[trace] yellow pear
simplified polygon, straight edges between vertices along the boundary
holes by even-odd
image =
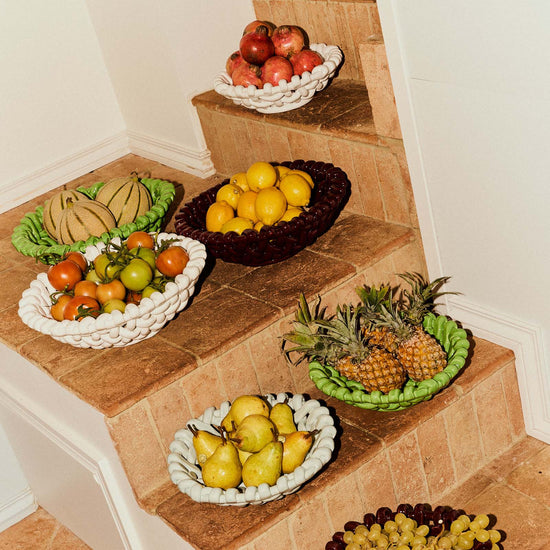
[[[269,417],[275,425],[279,434],[286,434],[294,432],[297,430],[294,421],[294,413],[291,407],[285,402],[275,403],[271,410]]]
[[[244,418],[234,433],[229,437],[233,441],[236,447],[242,451],[254,453],[260,451],[266,444],[275,440],[277,435],[275,426],[271,420],[266,416],[259,414],[253,414]]]
[[[243,466],[246,461],[253,453],[248,452],[237,449],[240,461]]]
[[[269,416],[269,404],[262,398],[255,395],[243,395],[236,398],[232,403],[228,414],[231,414],[231,418],[237,427],[239,426],[245,417],[254,414],[259,414],[265,416]]]
[[[222,442],[222,438],[207,431],[198,429],[194,426],[190,424],[189,429],[193,435],[192,443],[196,453],[199,465],[201,465],[213,454],[216,449]]]
[[[222,435],[222,441],[211,456],[206,460],[202,466],[202,477],[206,486],[211,487],[220,488],[225,490],[236,487],[241,483],[242,466],[238,454],[236,447]]]
[[[251,455],[246,461],[242,469],[242,479],[245,486],[258,486],[262,483],[266,483],[269,485],[275,485],[281,474],[283,449],[283,444],[278,441],[272,441],[266,445],[258,452]]]
[[[295,432],[284,435],[282,466],[282,472],[285,474],[291,473],[299,466],[303,463],[308,452],[311,449],[316,431],[311,432],[307,431],[295,431]]]
[[[234,432],[236,428],[234,424],[233,418],[230,410],[226,415],[222,421],[221,424],[221,428],[226,431],[224,432],[230,433]]]

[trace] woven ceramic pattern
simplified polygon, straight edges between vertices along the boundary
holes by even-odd
[[[160,229],[165,215],[174,199],[175,195],[175,187],[171,182],[155,179],[144,178],[140,180],[150,191],[153,202],[152,208],[143,215],[138,217],[133,223],[125,224],[97,237],[93,236],[85,241],[79,241],[71,245],[59,244],[47,234],[43,226],[43,206],[38,206],[34,212],[26,214],[12,233],[12,243],[17,250],[25,255],[37,258],[48,254],[62,256],[70,251],[77,251],[84,252],[87,247],[101,242],[106,243],[115,237],[126,238],[133,232],[139,230],[152,232]],[[87,188],[80,187],[76,189],[94,200],[104,182],[99,182]],[[40,258],[45,263],[55,264],[59,258]]]
[[[224,71],[214,80],[214,91],[230,99],[236,104],[265,113],[274,113],[283,112],[301,107],[310,101],[316,92],[323,90],[334,75],[343,58],[341,50],[336,46],[321,44],[311,44],[310,48],[323,56],[324,63],[301,75],[294,75],[289,82],[282,80],[276,87],[268,83],[260,89],[253,85],[245,87],[233,85],[231,77]]]
[[[456,322],[445,317],[428,314],[424,319],[423,326],[428,333],[435,337],[447,353],[447,367],[432,378],[420,382],[408,381],[402,389],[395,389],[386,394],[379,392],[368,393],[360,383],[348,379],[331,366],[323,365],[315,360],[309,364],[309,374],[316,387],[328,395],[360,408],[384,411],[401,410],[430,399],[437,393],[450,384],[453,379],[464,366],[468,356],[469,342],[466,332],[458,327]]]
[[[292,396],[282,393],[277,395],[269,394],[265,396],[270,405],[288,400],[288,404],[294,411],[294,419],[298,430],[319,430],[315,437],[314,442],[303,463],[293,473],[281,475],[276,485],[270,486],[264,483],[257,487],[253,486],[246,487],[242,484],[236,488],[225,490],[204,486],[192,441],[193,437],[189,429],[181,429],[176,432],[175,439],[171,444],[168,459],[168,468],[173,483],[177,485],[180,491],[197,502],[212,503],[221,505],[244,506],[251,504],[262,504],[279,499],[298,490],[301,486],[315,475],[332,457],[336,432],[334,421],[327,408],[323,406],[316,400],[308,400],[301,394]],[[232,405],[226,400],[219,408],[209,407],[200,417],[188,421],[186,425],[193,425],[197,428],[209,431],[217,436],[211,425],[219,426]]]
[[[287,259],[311,244],[333,224],[349,197],[350,183],[345,172],[331,164],[314,161],[297,160],[290,162],[286,161],[279,163],[292,169],[303,170],[311,175],[315,185],[309,208],[299,216],[290,221],[271,226],[265,226],[260,231],[246,230],[240,235],[234,232],[224,234],[207,231],[205,227],[206,214],[209,207],[215,200],[218,189],[230,180],[226,180],[202,193],[184,206],[175,216],[175,232],[199,240],[206,245],[209,254],[224,261],[252,266],[268,265]]]
[[[194,291],[195,285],[205,265],[206,253],[204,245],[197,241],[170,233],[159,233],[158,242],[174,238],[178,239],[174,244],[186,249],[190,259],[182,274],[176,276],[175,281],[167,283],[165,293],[155,292],[148,298],[143,298],[139,305],[128,304],[124,313],[117,311],[101,314],[97,318],[86,317],[79,321],[64,320],[60,322],[53,319],[50,313],[50,294],[55,291],[48,281],[46,273],[40,273],[23,294],[19,304],[19,316],[28,326],[61,342],[82,348],[94,348],[98,349],[127,346],[153,336],[179,312],[185,308]],[[103,242],[85,249],[85,257],[91,261],[106,248]],[[118,245],[121,239],[112,239]]]

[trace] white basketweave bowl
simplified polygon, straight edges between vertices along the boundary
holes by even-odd
[[[179,312],[185,308],[194,291],[195,285],[204,267],[207,254],[205,247],[201,242],[172,233],[159,233],[157,239],[159,243],[171,239],[176,239],[173,244],[184,248],[189,256],[189,260],[182,274],[176,276],[174,281],[168,282],[164,293],[156,292],[149,298],[143,298],[139,305],[128,304],[124,313],[118,311],[100,314],[97,318],[86,317],[79,321],[58,321],[52,318],[50,311],[51,303],[50,296],[55,290],[48,281],[46,273],[40,273],[37,277],[23,293],[19,303],[19,316],[26,325],[61,342],[77,347],[102,349],[106,348],[128,346],[153,336]],[[90,262],[104,250],[106,245],[102,243],[86,248],[85,255]],[[116,244],[120,244],[120,238],[116,238],[111,241]]]
[[[224,506],[230,505],[243,507],[252,504],[262,504],[280,499],[296,491],[306,482],[319,472],[324,465],[328,463],[334,450],[336,431],[333,418],[327,408],[321,405],[319,401],[312,399],[307,399],[301,394],[291,396],[285,393],[269,394],[264,396],[270,405],[287,400],[288,405],[293,409],[295,423],[298,430],[320,430],[315,436],[313,444],[301,466],[297,467],[292,473],[280,475],[276,485],[270,486],[266,483],[256,486],[245,487],[242,483],[236,488],[226,490],[205,486],[192,442],[193,436],[189,429],[180,429],[175,434],[175,439],[170,445],[170,453],[168,457],[168,467],[171,479],[181,492],[187,495],[196,502],[217,504]],[[192,425],[199,429],[206,430],[218,436],[212,425],[219,426],[230,408],[231,403],[227,401],[221,404],[219,408],[210,407],[198,418],[187,421],[187,426]]]
[[[324,89],[340,64],[343,57],[341,49],[337,46],[322,44],[311,44],[309,48],[323,55],[324,63],[313,68],[312,72],[306,72],[301,75],[294,75],[289,82],[282,80],[276,87],[268,83],[260,89],[253,85],[245,87],[240,85],[234,86],[231,78],[225,71],[218,75],[214,82],[214,91],[230,99],[236,104],[264,113],[276,113],[283,112],[301,107],[310,101],[316,92]]]

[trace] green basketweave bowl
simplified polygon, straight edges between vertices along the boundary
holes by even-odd
[[[387,394],[377,391],[368,393],[361,383],[347,379],[331,366],[312,361],[309,366],[309,375],[316,387],[329,396],[333,397],[360,408],[384,411],[390,411],[401,410],[430,399],[437,393],[447,386],[464,366],[468,354],[469,344],[466,332],[457,326],[456,322],[444,316],[436,316],[430,313],[424,319],[423,326],[428,333],[435,337],[447,353],[447,365],[444,370],[436,374],[433,378],[418,382],[409,379],[401,389],[392,390]]]
[[[106,243],[115,237],[126,238],[133,232],[140,230],[150,232],[158,231],[162,225],[164,217],[175,197],[175,187],[171,182],[155,179],[144,178],[140,180],[147,188],[151,194],[153,205],[149,211],[136,218],[134,222],[115,228],[97,237],[93,236],[85,241],[79,241],[70,245],[58,243],[48,235],[43,226],[43,206],[38,206],[34,212],[26,214],[12,233],[12,243],[15,248],[24,255],[34,257],[46,264],[55,264],[59,258],[70,251],[77,251],[84,252],[87,247],[94,245],[101,241]],[[105,183],[99,182],[87,188],[78,187],[77,191],[81,192],[91,199],[95,199],[99,190]]]

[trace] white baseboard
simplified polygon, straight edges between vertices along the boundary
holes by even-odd
[[[136,132],[129,131],[128,135],[130,152],[137,155],[159,162],[168,166],[202,178],[205,178],[215,174],[215,169],[210,157],[210,153],[206,148],[202,150],[196,150],[184,147],[178,144],[154,138],[150,136]]]
[[[129,153],[128,138],[125,132],[121,132],[86,148],[78,152],[63,158],[23,177],[0,185],[0,213],[7,211],[26,202],[31,199],[117,159]]]
[[[514,351],[516,370],[527,434],[550,444],[550,414],[548,408],[550,392],[550,377],[548,364],[545,359],[542,331],[540,327],[496,312],[485,309],[478,305],[457,297],[447,299],[447,312],[454,319],[459,320],[464,327],[471,330],[474,335],[505,347]]]
[[[38,507],[33,494],[30,488],[26,488],[12,498],[7,501],[0,506],[0,532],[1,532],[22,520],[29,515],[36,511]]]

